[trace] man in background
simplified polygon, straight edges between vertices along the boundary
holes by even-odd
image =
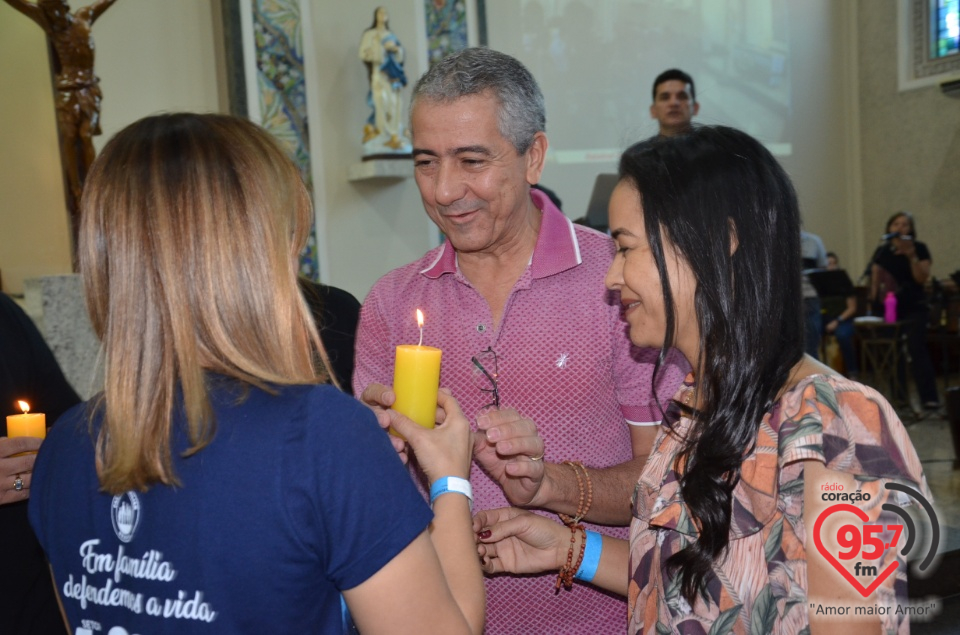
[[[673,136],[684,132],[690,129],[693,116],[698,113],[699,105],[696,101],[694,81],[688,74],[678,69],[669,69],[658,75],[653,84],[652,94],[653,102],[650,107],[650,116],[659,122],[659,135],[664,136]]]

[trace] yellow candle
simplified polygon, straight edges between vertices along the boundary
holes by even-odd
[[[29,405],[23,401],[17,401],[24,414],[14,415],[8,415],[6,418],[8,437],[30,437],[45,438],[46,431],[45,418],[45,414],[41,413],[29,413]]]
[[[395,366],[393,388],[396,398],[393,408],[425,428],[435,428],[435,422],[442,351],[438,348],[422,345],[424,317],[421,310],[417,309],[416,313],[420,336],[419,345],[400,345],[396,347]]]
[[[393,387],[396,397],[393,409],[405,415],[423,427],[434,428],[435,422],[442,350],[438,348],[420,345],[398,345],[396,349],[395,369]]]

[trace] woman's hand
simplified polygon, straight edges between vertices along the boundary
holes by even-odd
[[[501,573],[536,573],[558,570],[566,564],[566,557],[570,544],[570,530],[561,524],[529,512],[514,507],[480,511],[474,517],[473,526],[478,538],[478,551],[484,572],[488,574]],[[578,531],[576,541],[582,540]],[[580,547],[576,543],[575,551]]]
[[[443,476],[455,476],[468,479],[472,457],[473,439],[468,420],[463,414],[457,402],[447,389],[441,389],[438,395],[438,403],[437,426],[433,429],[426,429],[392,409],[385,411],[390,419],[390,427],[405,438],[414,452],[422,469],[428,477],[430,483]]]
[[[30,494],[30,487],[32,480],[32,471],[36,457],[35,453],[42,443],[42,439],[31,437],[0,437],[0,505],[26,500]],[[23,452],[32,452],[22,456],[12,456]],[[19,479],[20,489],[17,489],[17,479]]]

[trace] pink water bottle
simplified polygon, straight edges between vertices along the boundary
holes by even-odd
[[[895,294],[892,292],[888,292],[884,300],[884,319],[886,323],[893,323],[897,321],[897,300]]]

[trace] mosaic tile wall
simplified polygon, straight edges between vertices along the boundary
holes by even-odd
[[[305,183],[312,194],[312,181],[301,27],[300,0],[253,0],[253,13],[258,89],[260,96],[262,125],[288,148],[298,165]],[[311,229],[308,242],[300,257],[301,275],[319,281],[318,243],[315,224]]]
[[[424,0],[425,4],[428,44],[428,59],[431,67],[448,54],[464,49],[468,46],[467,16],[464,0]]]

